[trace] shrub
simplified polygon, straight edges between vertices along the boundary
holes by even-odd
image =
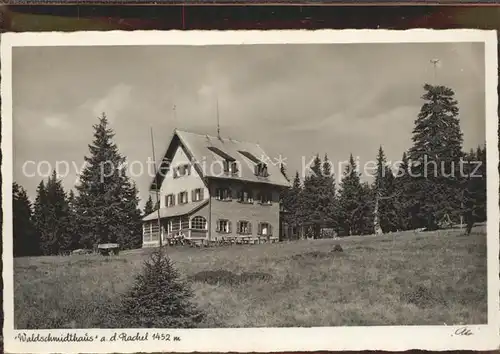
[[[119,327],[134,328],[193,328],[204,318],[203,313],[197,309],[192,301],[193,295],[192,291],[188,284],[180,279],[179,273],[174,267],[172,262],[160,248],[153,253],[145,263],[142,273],[138,275],[132,288],[123,300],[120,312]]]
[[[333,249],[332,252],[343,252],[343,249],[340,244],[336,244]]]

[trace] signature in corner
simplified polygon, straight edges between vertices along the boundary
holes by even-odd
[[[470,336],[474,334],[468,327],[461,327],[456,330],[455,330],[454,334],[456,335],[463,336]]]

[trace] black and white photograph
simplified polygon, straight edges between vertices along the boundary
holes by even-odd
[[[149,32],[9,34],[2,36],[2,116],[4,331],[5,349],[10,352],[266,351],[319,350],[493,349],[498,346],[499,278],[497,55],[496,32],[475,30],[331,31]]]

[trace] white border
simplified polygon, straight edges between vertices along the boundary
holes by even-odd
[[[77,353],[81,352],[96,353],[121,352],[125,353],[162,351],[177,352],[249,352],[343,350],[375,350],[400,351],[412,349],[433,350],[496,350],[499,345],[499,217],[497,126],[497,39],[495,31],[467,30],[437,30],[415,29],[404,31],[376,30],[265,31],[134,31],[51,33],[9,33],[1,35],[1,61],[2,127],[3,225],[4,337],[5,351],[20,353]],[[158,330],[157,333],[167,333],[183,338],[180,342],[149,341],[145,342],[119,342],[24,343],[14,340],[15,335],[21,333],[46,335],[50,332],[54,336],[68,332],[96,336],[110,335],[116,330],[38,330],[26,331],[14,330],[13,313],[13,274],[12,241],[12,91],[12,48],[22,46],[113,46],[136,45],[200,45],[314,43],[421,43],[426,42],[481,42],[485,43],[486,79],[486,114],[488,214],[487,237],[488,279],[488,325],[467,326],[475,335],[467,336],[453,335],[459,326],[325,327],[315,328],[209,329],[175,330]],[[144,333],[153,331],[126,329],[129,334]]]

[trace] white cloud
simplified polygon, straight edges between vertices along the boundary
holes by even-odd
[[[132,96],[132,86],[127,85],[120,83],[120,84],[113,86],[106,94],[103,98],[97,100],[93,100],[87,101],[84,105],[85,108],[90,109],[94,117],[101,116],[102,113],[105,112],[107,116],[109,121],[112,122],[125,107],[131,102]]]
[[[66,117],[65,115],[54,115],[43,118],[43,121],[48,127],[53,128],[63,129],[67,126],[67,122],[65,121]]]

